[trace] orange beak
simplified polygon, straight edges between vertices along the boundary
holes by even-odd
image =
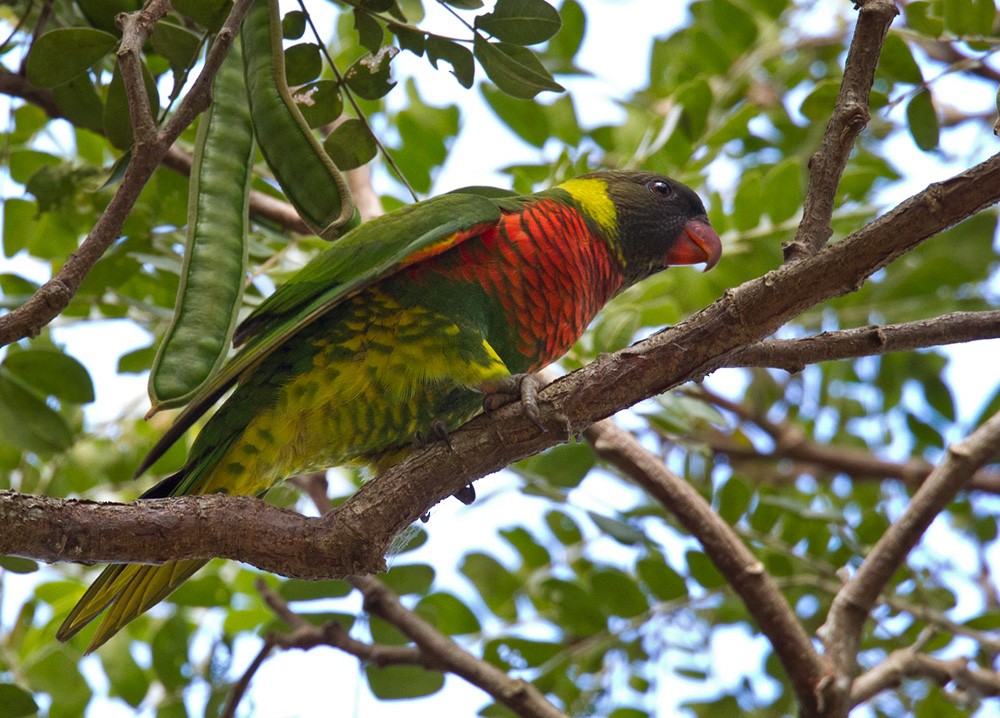
[[[682,233],[666,255],[666,264],[673,265],[705,263],[705,272],[717,265],[722,253],[722,244],[718,235],[706,219],[691,219],[686,224]]]

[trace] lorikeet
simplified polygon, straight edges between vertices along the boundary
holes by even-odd
[[[487,393],[516,389],[518,376],[538,370],[566,353],[605,303],[628,286],[668,266],[704,262],[710,269],[720,258],[721,244],[698,197],[689,187],[661,175],[631,171],[586,174],[540,193],[522,196],[487,188],[467,188],[408,206],[359,226],[311,261],[268,298],[237,328],[234,343],[244,346],[186,408],[140,466],[137,475],[144,471],[235,383],[236,389],[199,432],[184,467],[142,496],[151,498],[220,492],[261,496],[279,481],[294,474],[344,464],[369,464],[378,471],[399,461],[410,450],[416,432],[454,429],[478,412]],[[123,626],[167,596],[206,562],[184,559],[163,566],[112,564],[102,573],[65,620],[56,637],[65,641],[108,608],[88,650],[103,644]]]

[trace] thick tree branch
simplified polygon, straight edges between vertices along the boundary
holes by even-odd
[[[508,406],[474,420],[451,435],[451,448],[435,443],[365,485],[354,496],[325,518],[305,519],[263,505],[252,499],[219,496],[142,502],[128,507],[68,502],[0,494],[0,525],[25,526],[0,536],[0,551],[50,560],[163,562],[170,559],[220,556],[243,560],[275,573],[317,578],[378,571],[394,536],[433,506],[476,479],[583,432],[593,422],[687,381],[698,379],[725,363],[733,349],[759,341],[806,308],[859,287],[864,278],[934,234],[1000,199],[1000,156],[996,156],[954,177],[932,186],[855,233],[802,262],[791,263],[727,292],[723,298],[685,321],[623,351],[600,357],[588,366],[546,387],[540,394],[544,433],[522,414],[519,406]],[[44,515],[32,501],[50,502],[52,532],[29,529]],[[254,532],[270,536],[261,521],[271,521],[287,532],[281,541],[253,539]],[[150,530],[156,540],[131,540],[131,534]],[[162,526],[168,513],[171,529],[139,528],[144,523]],[[71,521],[73,533],[65,545],[52,537],[64,536]],[[199,519],[208,511],[214,512],[212,522]]]
[[[992,417],[964,440],[949,447],[946,457],[935,469],[914,496],[903,515],[891,525],[862,563],[855,574],[835,597],[822,632],[827,651],[837,668],[841,691],[850,691],[849,681],[857,674],[857,656],[862,628],[876,600],[933,520],[955,496],[977,469],[1000,452],[1000,412]]]
[[[164,128],[155,134],[155,139],[137,141],[120,186],[105,210],[77,251],[72,254],[52,279],[47,282],[22,306],[0,317],[0,346],[35,335],[67,306],[90,270],[120,234],[124,221],[152,173],[160,163],[169,148],[181,133],[210,102],[211,83],[226,54],[251,0],[238,0],[209,50],[201,73]],[[127,23],[122,43],[125,48],[134,43],[140,48],[149,37],[153,23]],[[136,129],[137,138],[142,127]],[[136,37],[125,37],[134,32]]]
[[[797,617],[785,600],[777,584],[739,537],[717,514],[692,485],[669,470],[660,459],[644,449],[633,436],[607,419],[591,425],[584,434],[600,457],[609,462],[658,501],[683,524],[701,544],[706,553],[739,596],[775,650],[807,715],[820,700],[817,691],[829,669],[816,651]]]

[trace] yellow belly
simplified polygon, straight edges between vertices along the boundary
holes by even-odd
[[[480,404],[478,389],[483,383],[509,375],[507,368],[490,345],[473,328],[460,326],[454,320],[422,307],[403,307],[388,294],[374,288],[357,296],[346,306],[346,315],[328,335],[315,337],[311,367],[291,377],[280,389],[271,407],[261,408],[217,464],[200,491],[258,494],[290,475],[351,463],[395,463],[378,460],[386,455],[400,458],[418,431],[427,432],[436,420],[452,430],[476,413]]]

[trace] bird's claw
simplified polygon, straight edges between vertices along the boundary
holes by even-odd
[[[483,400],[483,410],[487,415],[492,411],[514,401],[520,401],[522,409],[529,420],[542,431],[547,431],[541,421],[538,400],[538,393],[543,383],[534,375],[529,373],[512,374],[483,387],[486,394]]]

